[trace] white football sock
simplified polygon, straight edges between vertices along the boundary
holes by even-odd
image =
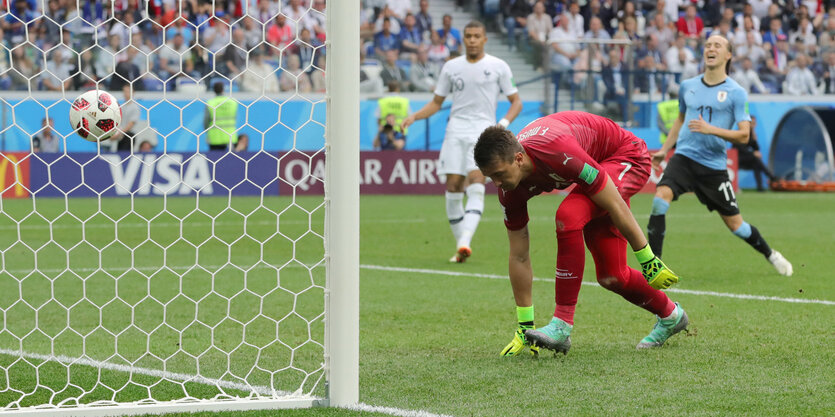
[[[477,228],[483,213],[485,188],[484,184],[475,183],[468,186],[466,190],[467,198],[466,210],[464,216],[461,235],[458,240],[458,246],[461,247],[463,246],[470,247],[472,238]]]
[[[464,193],[460,192],[451,192],[447,191],[445,194],[446,206],[446,211],[450,226],[456,242],[458,242],[461,235],[464,217],[465,217],[464,209],[463,205]]]

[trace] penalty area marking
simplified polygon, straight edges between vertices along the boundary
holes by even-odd
[[[746,294],[726,293],[720,292],[670,288],[664,292],[697,295],[749,300],[766,301],[806,304],[835,305],[835,301],[812,299],[791,298]],[[508,280],[507,276],[494,274],[473,273],[439,270],[394,267],[375,265],[368,265],[362,264],[361,269],[401,272],[434,275],[441,275],[463,277],[471,277]],[[581,285],[600,287],[599,283],[587,282],[583,281]],[[552,278],[549,279],[534,277],[533,281],[553,282]]]
[[[288,392],[275,390],[266,386],[251,385],[240,383],[209,378],[181,373],[176,373],[159,370],[112,363],[79,357],[72,357],[61,355],[50,355],[0,348],[0,355],[8,355],[13,357],[41,361],[58,362],[65,365],[79,365],[108,370],[150,376],[162,379],[184,383],[196,383],[247,392],[254,392],[264,396],[281,396],[290,399],[311,399],[315,397],[293,394]],[[379,413],[401,417],[449,417],[451,416],[435,414],[420,410],[409,410],[359,403],[342,408],[358,411]]]

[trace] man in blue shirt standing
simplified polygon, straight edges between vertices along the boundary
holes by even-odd
[[[778,252],[771,249],[757,228],[743,221],[727,171],[727,144],[746,144],[749,139],[751,119],[746,110],[747,92],[727,75],[733,54],[731,42],[720,35],[709,36],[704,46],[705,74],[682,82],[679,91],[679,113],[661,150],[652,155],[653,166],[657,166],[663,161],[669,150],[676,146],[675,154],[669,161],[657,186],[648,227],[648,239],[653,252],[660,257],[666,228],[665,217],[671,202],[685,192],[695,192],[700,202],[711,211],[716,210],[730,231],[764,255],[780,274],[790,276],[793,271],[791,263]]]

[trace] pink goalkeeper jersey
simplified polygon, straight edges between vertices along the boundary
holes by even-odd
[[[572,184],[577,184],[576,190],[587,195],[594,195],[605,186],[610,168],[614,164],[615,169],[623,168],[623,175],[613,179],[624,197],[628,198],[643,186],[648,178],[651,165],[645,142],[607,118],[579,111],[564,111],[540,118],[527,125],[516,137],[534,164],[534,171],[512,191],[499,190],[499,199],[505,211],[505,224],[510,229],[517,230],[527,224],[527,200],[540,193],[565,188]],[[606,169],[600,164],[607,165]]]

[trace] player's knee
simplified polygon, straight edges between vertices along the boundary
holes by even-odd
[[[556,225],[556,231],[558,236],[562,234],[574,232],[582,232],[586,222],[578,216],[568,213],[561,213],[558,211],[555,219]]]
[[[624,280],[611,271],[605,271],[597,274],[597,280],[600,285],[604,288],[611,291],[616,292],[623,288]]]
[[[558,209],[555,216],[556,228],[558,235],[562,232],[567,232],[582,231],[583,229],[590,219],[589,207],[579,203],[575,203],[576,200],[565,200]]]
[[[658,186],[656,189],[655,198],[660,199],[668,203],[668,205],[672,201],[674,197],[674,193],[673,193],[671,188],[667,186]]]

